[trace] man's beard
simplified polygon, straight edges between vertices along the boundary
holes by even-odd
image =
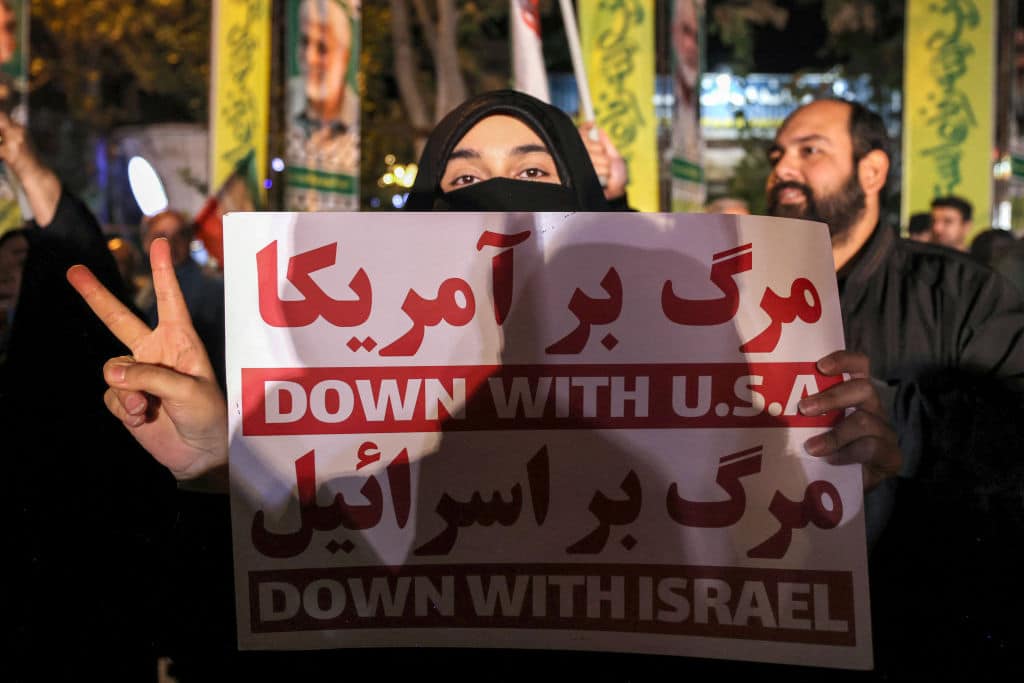
[[[830,235],[834,243],[844,241],[850,229],[863,213],[866,207],[865,194],[855,174],[851,173],[843,186],[830,195],[815,197],[812,189],[807,185],[793,181],[782,181],[773,186],[768,196],[768,214],[774,216],[812,220],[826,223],[829,227]],[[779,201],[780,195],[786,189],[798,189],[805,195],[805,204],[784,204]]]

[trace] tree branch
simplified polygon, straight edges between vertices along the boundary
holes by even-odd
[[[435,73],[437,85],[435,119],[438,120],[467,98],[467,90],[459,62],[457,46],[457,29],[458,13],[453,0],[438,0],[438,15],[437,56],[435,60]]]
[[[429,131],[432,127],[432,120],[417,82],[418,64],[411,37],[407,0],[390,0],[391,11],[390,15],[394,56],[394,73],[400,97],[409,121],[417,134],[416,148],[418,154],[422,147],[421,131]]]
[[[412,0],[418,21],[421,27],[421,32],[434,60],[437,61],[437,41],[435,36],[437,29],[431,17],[424,0]]]

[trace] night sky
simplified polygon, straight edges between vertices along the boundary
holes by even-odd
[[[784,30],[779,31],[771,27],[759,27],[754,30],[754,63],[751,71],[762,73],[790,73],[813,67],[828,69],[834,64],[817,56],[823,45],[827,30],[821,15],[821,5],[807,6],[790,2],[788,23]],[[709,33],[707,47],[707,69],[715,72],[731,60],[731,51],[714,35]]]

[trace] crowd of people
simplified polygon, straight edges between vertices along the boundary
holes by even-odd
[[[382,666],[380,652],[240,653],[235,650],[230,528],[225,481],[228,441],[223,362],[223,284],[188,259],[189,221],[173,210],[145,220],[142,243],[149,257],[152,289],[122,276],[94,218],[35,157],[22,129],[0,113],[0,157],[20,179],[34,212],[31,224],[0,239],[0,307],[4,308],[0,377],[0,415],[15,464],[12,504],[16,533],[17,600],[13,613],[19,680],[55,680],[84,669],[108,680],[153,678],[157,656],[170,656],[181,680],[279,680],[337,667]],[[1019,461],[1024,401],[1024,299],[1009,278],[989,266],[1012,245],[997,246],[981,259],[967,253],[971,206],[958,197],[936,199],[927,221],[911,221],[911,240],[882,220],[881,196],[890,179],[891,144],[881,119],[859,103],[819,99],[792,112],[775,134],[766,189],[770,215],[818,220],[828,224],[847,346],[817,362],[820,373],[850,378],[800,402],[804,415],[842,409],[845,419],[804,445],[809,455],[863,466],[876,670],[866,673],[829,672],[827,676],[895,680],[1021,667],[1014,657],[1023,643],[1017,618],[1024,506],[1024,469]],[[427,141],[407,211],[628,211],[625,163],[604,135],[596,142],[556,108],[512,90],[474,96],[443,119]],[[794,667],[588,654],[483,652],[451,655],[404,651],[386,664],[392,672],[441,668],[457,679],[496,670],[505,679],[564,664],[606,679],[644,678],[657,672],[743,673],[795,681],[827,675]],[[741,202],[720,201],[709,210],[747,214]]]
[[[973,206],[969,200],[953,195],[933,198],[930,212],[921,212],[911,216],[907,228],[908,238],[917,242],[937,244],[962,252],[966,252],[980,262],[989,266],[1007,278],[1020,292],[1024,293],[1024,245],[1009,229],[989,228],[974,232]]]

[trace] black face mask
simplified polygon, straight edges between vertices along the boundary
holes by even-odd
[[[535,211],[558,212],[572,212],[580,209],[575,193],[570,189],[559,184],[519,180],[506,178],[494,178],[442,194],[434,200],[433,211],[472,211],[531,212]]]

